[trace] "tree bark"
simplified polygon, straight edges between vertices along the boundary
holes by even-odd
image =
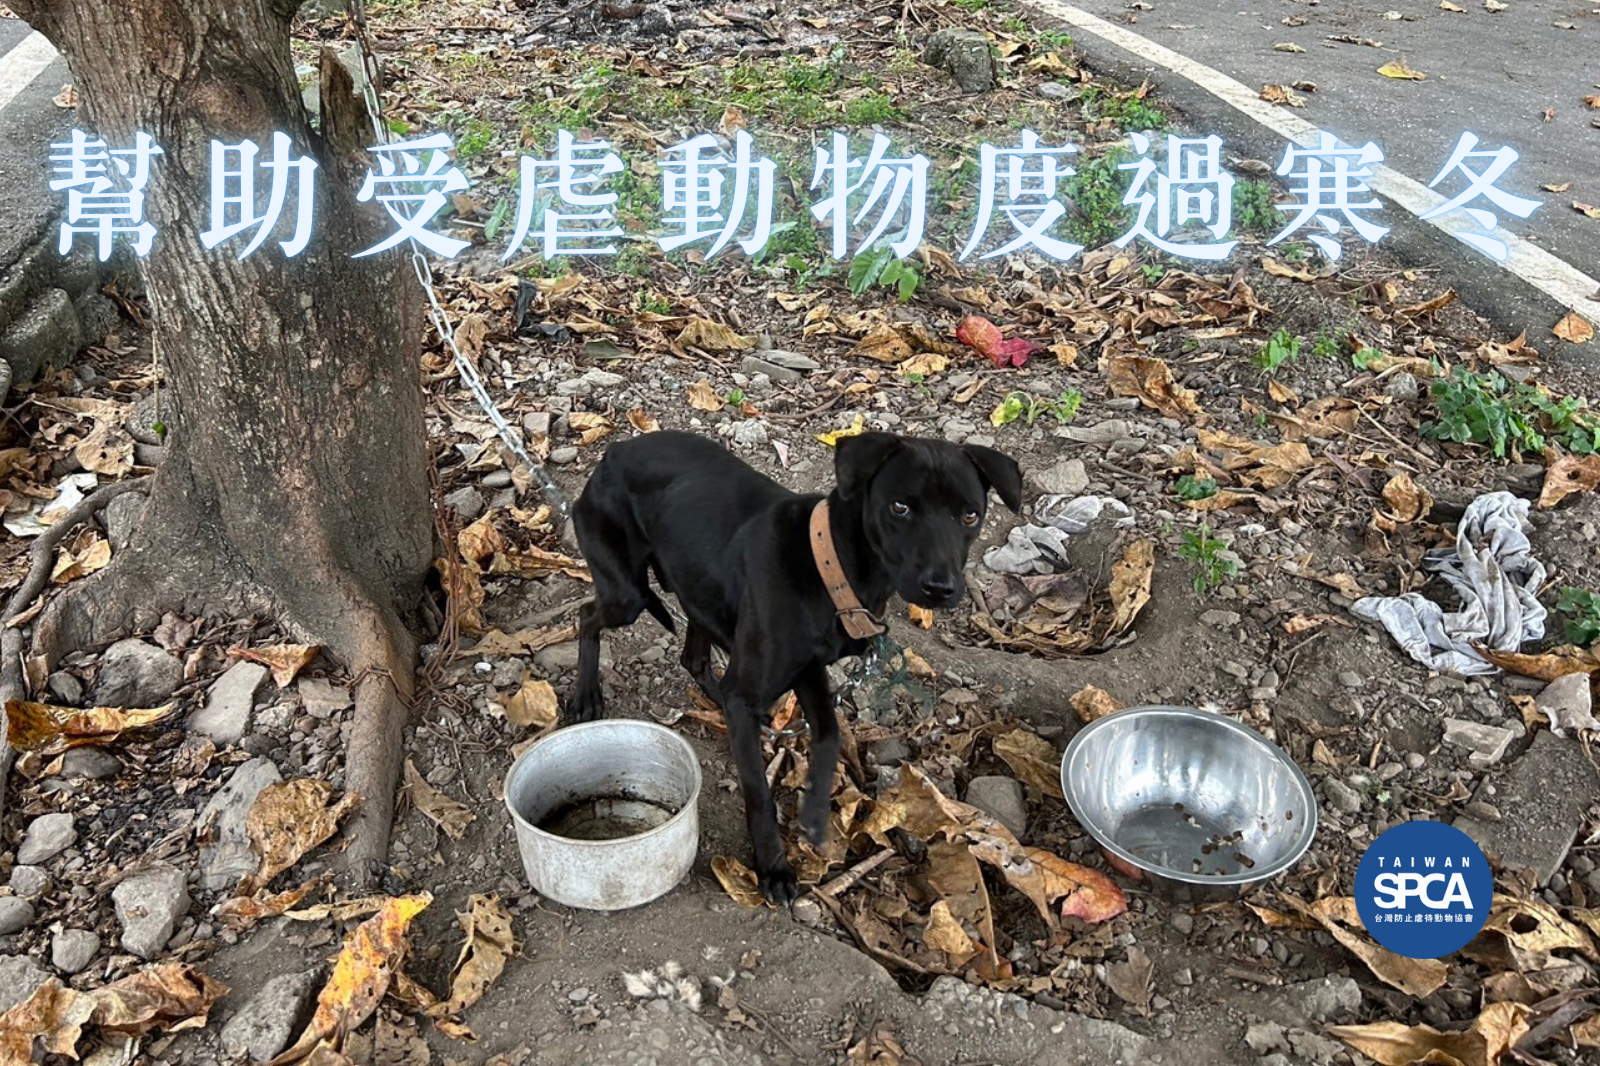
[[[418,349],[418,294],[405,259],[394,251],[356,260],[351,254],[379,242],[390,227],[354,201],[352,180],[367,162],[341,155],[311,129],[300,100],[288,45],[292,0],[13,0],[11,6],[67,56],[93,134],[114,148],[133,147],[136,132],[147,132],[164,152],[152,161],[144,212],[158,232],[143,266],[159,359],[174,403],[166,451],[135,539],[110,567],[59,596],[40,618],[34,644],[51,659],[154,625],[166,610],[266,612],[303,640],[323,644],[357,679],[356,718],[346,786],[364,795],[350,858],[360,865],[385,854],[405,711],[411,696],[417,644],[412,633],[434,551]],[[207,251],[197,236],[209,226],[210,141],[254,141],[266,153],[277,130],[317,161],[313,238],[301,255],[286,259],[277,243],[292,229],[293,205],[285,206],[281,229],[242,262],[236,257],[253,230]]]

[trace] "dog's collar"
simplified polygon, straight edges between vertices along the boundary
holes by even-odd
[[[836,611],[838,619],[848,635],[855,639],[866,640],[883,634],[887,628],[884,623],[863,606],[849,583],[834,547],[829,520],[829,501],[825,498],[815,506],[810,519],[810,537],[813,557]]]

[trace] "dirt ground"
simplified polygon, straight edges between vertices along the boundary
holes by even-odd
[[[1167,703],[1211,709],[1256,727],[1297,761],[1317,788],[1321,819],[1312,848],[1291,871],[1240,901],[1183,904],[1114,873],[1061,800],[1028,786],[1022,842],[1113,876],[1129,901],[1123,916],[1049,930],[1016,892],[989,876],[1002,976],[950,962],[924,973],[858,946],[867,915],[919,952],[926,905],[908,852],[842,894],[851,925],[807,895],[791,915],[734,901],[711,869],[717,855],[746,861],[749,846],[727,746],[677,664],[678,644],[650,618],[606,639],[604,681],[612,715],[668,722],[696,748],[704,774],[699,855],[687,880],[658,902],[616,915],[578,912],[537,897],[525,884],[500,787],[516,751],[539,731],[508,719],[507,701],[541,680],[563,692],[576,660],[570,639],[487,652],[484,633],[551,635],[573,620],[586,584],[558,567],[500,573],[446,547],[444,590],[463,632],[428,647],[426,694],[413,719],[407,755],[422,778],[472,815],[455,840],[414,801],[402,804],[382,892],[433,894],[411,928],[407,975],[437,996],[449,986],[471,897],[496,896],[511,915],[516,950],[482,999],[459,1016],[477,1042],[449,1038],[400,994],[345,1043],[355,1062],[826,1063],[1366,1063],[1324,1027],[1387,1020],[1461,1031],[1491,1002],[1518,1001],[1542,1021],[1596,989],[1592,949],[1452,956],[1441,988],[1411,996],[1322,929],[1283,919],[1291,904],[1347,896],[1363,847],[1388,827],[1416,818],[1498,820],[1494,797],[1536,739],[1513,700],[1544,686],[1514,673],[1469,680],[1430,673],[1349,610],[1353,597],[1425,588],[1422,552],[1449,541],[1464,506],[1486,490],[1538,496],[1547,458],[1436,440],[1421,431],[1438,413],[1428,390],[1442,367],[1471,365],[1582,397],[1595,383],[1560,365],[1556,339],[1530,335],[1529,348],[1444,296],[1426,268],[1352,245],[1339,265],[1267,251],[1253,232],[1227,262],[1205,267],[1099,245],[1064,267],[1027,255],[977,267],[926,254],[910,301],[878,287],[855,298],[809,237],[762,264],[663,255],[638,240],[616,261],[506,266],[485,235],[526,141],[567,122],[609,134],[638,155],[745,108],[754,130],[807,155],[811,138],[830,125],[889,128],[953,173],[978,134],[973,115],[1017,113],[1042,132],[1105,146],[1123,137],[1114,113],[1161,103],[1099,81],[1036,19],[987,5],[892,4],[860,10],[824,2],[784,11],[668,4],[642,15],[558,14],[552,5],[373,5],[374,35],[395,79],[385,106],[408,121],[444,114],[477,186],[453,229],[479,242],[439,278],[469,356],[570,500],[611,441],[659,426],[719,436],[744,460],[798,492],[828,490],[833,452],[819,435],[861,426],[996,446],[1022,463],[1029,513],[1047,491],[1106,497],[1127,505],[1131,523],[1103,521],[1070,542],[1071,572],[1097,605],[1117,563],[1141,537],[1155,545],[1147,605],[1097,653],[1051,658],[997,646],[982,555],[1025,519],[994,505],[968,574],[975,600],[921,629],[896,605],[890,639],[926,661],[919,675],[839,676],[860,759],[841,782],[872,801],[915,766],[958,799],[978,775],[1015,776],[991,740],[1020,725],[1061,751],[1082,724],[1071,699],[1091,684],[1125,706]],[[176,723],[118,744],[119,769],[98,780],[24,771],[4,828],[12,841],[35,814],[74,811],[81,843],[62,854],[34,922],[5,949],[47,965],[52,923],[99,928],[107,948],[72,984],[87,989],[139,968],[117,943],[108,887],[151,857],[192,863],[194,814],[249,757],[339,786],[342,710],[268,685],[240,742],[201,751]],[[220,1062],[222,1026],[274,975],[324,972],[355,920],[272,918],[238,933],[211,910],[232,892],[191,888],[195,903],[168,951],[230,986],[205,1028],[146,1041],[137,1062]],[[451,531],[496,529],[502,552],[563,549],[537,510],[541,493],[496,441],[437,342],[425,356],[441,499]],[[1502,890],[1580,921],[1600,896],[1600,792],[1590,781],[1575,819],[1567,796],[1548,815],[1575,845],[1546,885],[1503,871]],[[1530,538],[1556,586],[1600,589],[1600,496],[1587,491],[1531,514]],[[251,619],[174,620],[151,639],[186,659],[181,708],[199,707],[233,646],[273,646],[289,637]],[[1005,59],[998,88],[978,101],[951,94],[945,76],[915,62],[927,33],[950,24],[989,31]],[[148,420],[151,384],[133,328],[37,395],[107,394]],[[1024,367],[996,367],[953,340],[969,314],[1040,344]],[[1443,739],[1447,718],[1512,730],[1511,746],[1486,763]],[[799,106],[807,94],[890,99],[874,124]],[[990,414],[1013,394],[1052,404],[1075,392],[1076,413],[999,423]],[[71,418],[41,403],[22,417],[53,448],[74,442]],[[644,192],[621,207],[629,230],[648,227],[659,175],[634,167]],[[1585,1062],[1559,1026],[1520,1062]],[[1163,363],[1171,378],[1131,389],[1115,367],[1130,355]],[[1281,478],[1249,451],[1292,443],[1307,450]],[[687,342],[682,331],[700,318],[725,325],[736,338],[724,346]],[[1207,471],[1233,500],[1185,499],[1177,482]],[[943,247],[973,204],[949,189],[936,236]],[[1256,358],[1281,329],[1304,349],[1269,371]],[[318,850],[273,885],[281,890],[326,872],[328,852]],[[1404,475],[1428,500],[1409,515],[1383,490]],[[343,34],[331,19],[301,25],[300,51]],[[826,882],[866,856],[838,849],[809,882]],[[623,974],[672,978],[667,994],[636,994]],[[797,794],[787,774],[777,790],[787,832]],[[788,737],[768,746],[797,766],[805,740]],[[92,686],[100,664],[82,656],[65,669]],[[889,333],[908,346],[893,361],[871,354]],[[1096,610],[1085,606],[1063,632],[1095,628]],[[815,368],[779,375],[785,353]],[[348,682],[317,663],[304,676]],[[1219,542],[1196,556],[1194,534]]]

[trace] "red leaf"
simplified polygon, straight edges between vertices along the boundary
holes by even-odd
[[[991,360],[998,367],[1014,366],[1021,367],[1038,346],[1030,341],[1021,339],[1005,340],[997,326],[981,316],[968,316],[959,323],[956,333],[957,339]]]
[[[1011,366],[1022,367],[1027,361],[1029,356],[1037,347],[1034,342],[1023,339],[1013,339],[1002,342],[994,358],[997,366],[1005,366],[1008,360]]]

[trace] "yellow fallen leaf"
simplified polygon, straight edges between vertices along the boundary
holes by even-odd
[[[549,681],[540,679],[530,679],[525,681],[519,690],[503,701],[502,706],[508,720],[520,727],[533,727],[542,728],[554,723],[558,715],[559,702],[556,692]]]
[[[718,855],[712,859],[712,870],[718,881],[730,897],[741,906],[756,907],[764,905],[767,901],[760,889],[755,873],[737,860],[727,856]]]
[[[949,358],[934,352],[921,352],[901,362],[896,368],[896,374],[905,377],[917,376],[924,379],[944,372],[949,364]]]
[[[91,433],[76,445],[73,454],[84,469],[115,479],[126,475],[133,468],[133,441],[116,425],[109,421],[98,421]]]
[[[526,629],[507,634],[498,628],[488,630],[474,646],[463,650],[461,654],[479,657],[532,655],[554,644],[563,643],[577,638],[577,628],[574,623],[565,626],[536,630]]]
[[[282,915],[298,906],[302,900],[323,882],[315,878],[299,886],[273,895],[247,897],[237,896],[228,898],[212,909],[212,916],[234,932],[244,932],[266,919]]]
[[[1360,1025],[1330,1027],[1329,1033],[1383,1066],[1405,1066],[1423,1062],[1448,1066],[1498,1066],[1502,1058],[1526,1033],[1529,1008],[1519,1003],[1500,1002],[1487,1005],[1468,1030],[1460,1032],[1443,1033],[1427,1025],[1411,1027],[1391,1021]]]
[[[1390,508],[1389,518],[1400,524],[1415,522],[1427,516],[1433,507],[1433,497],[1406,473],[1398,473],[1386,483],[1382,491],[1382,496]]]
[[[739,334],[728,326],[703,318],[691,318],[675,340],[677,344],[697,347],[710,351],[740,351],[754,348],[757,338],[753,335]]]
[[[1509,5],[1498,0],[1485,0],[1485,7],[1489,12],[1496,13],[1508,10]]]
[[[330,805],[336,789],[326,781],[304,778],[270,784],[261,791],[247,814],[246,830],[259,861],[258,871],[242,878],[237,895],[253,895],[280,873],[297,863],[305,854],[331,837],[341,821],[359,802],[358,796],[348,793]]]
[[[993,742],[993,753],[1008,765],[1017,779],[1043,794],[1059,799],[1064,799],[1060,781],[1060,757],[1051,743],[1026,728],[1017,728],[996,738]]]
[[[724,399],[712,388],[707,380],[703,379],[687,387],[687,401],[690,407],[694,409],[709,412],[716,412],[721,410],[725,403]]]
[[[37,1040],[45,1053],[76,1058],[76,1048],[83,1026],[89,1023],[94,1010],[93,1000],[86,994],[64,986],[58,978],[50,977],[31,994],[0,1016],[0,1062],[11,1064],[29,1064],[35,1061],[34,1046]]]
[[[1142,538],[1131,543],[1120,559],[1112,567],[1109,589],[1113,610],[1113,617],[1105,635],[1111,637],[1126,632],[1150,598],[1150,589],[1154,566],[1154,542],[1148,538]]]
[[[406,953],[408,927],[414,918],[432,902],[427,892],[389,899],[378,913],[360,924],[345,940],[330,977],[320,993],[313,1018],[297,1042],[273,1060],[269,1066],[287,1066],[313,1057],[319,1046],[338,1052],[346,1035],[361,1025],[383,998]]]
[[[1123,709],[1123,705],[1107,692],[1093,685],[1086,685],[1070,698],[1070,704],[1081,721],[1086,724]]]
[[[404,765],[404,790],[415,807],[438,826],[450,839],[459,841],[464,837],[467,826],[476,818],[471,810],[429,784],[416,768],[413,762],[408,758]]]
[[[628,421],[637,430],[642,433],[658,432],[661,428],[658,420],[641,407],[630,410],[627,415]]]
[[[831,447],[835,446],[839,440],[845,437],[860,435],[865,429],[864,415],[859,413],[854,416],[852,424],[848,428],[821,434],[817,436],[817,440]]]
[[[595,442],[611,432],[614,426],[601,415],[588,412],[573,412],[568,417],[570,427],[580,434],[579,444],[586,446]]]
[[[1271,275],[1307,282],[1312,282],[1316,280],[1315,276],[1302,268],[1292,266],[1282,262],[1270,256],[1263,256],[1262,265],[1265,272]]]
[[[1595,327],[1585,318],[1574,311],[1567,314],[1552,329],[1552,333],[1559,338],[1574,344],[1584,344],[1595,338]]]
[[[910,358],[913,354],[911,345],[894,325],[883,324],[875,327],[860,340],[851,351],[852,355],[860,356],[887,363],[899,363]]]
[[[1296,54],[1300,54],[1305,53],[1306,49],[1298,44],[1291,42],[1283,42],[1274,45],[1274,51]]]
[[[468,912],[456,914],[466,937],[452,973],[449,997],[427,1009],[427,1014],[436,1019],[456,1016],[479,1001],[493,982],[500,976],[515,947],[511,917],[500,900],[493,896],[475,894],[468,900]]]
[[[908,618],[922,629],[929,630],[934,626],[935,618],[933,611],[913,604],[908,604]]]
[[[111,547],[107,540],[94,535],[87,546],[74,551],[63,548],[50,574],[50,581],[55,584],[64,584],[96,572],[110,563]]]
[[[1305,98],[1292,91],[1289,86],[1278,84],[1265,84],[1259,95],[1260,99],[1270,104],[1295,107],[1304,107],[1306,103]]]
[[[1530,654],[1503,652],[1487,648],[1478,648],[1479,652],[1490,662],[1510,672],[1548,682],[1571,673],[1600,674],[1600,654],[1591,649],[1582,649],[1569,645],[1556,648],[1544,653]]]
[[[1382,981],[1417,999],[1431,995],[1445,984],[1449,970],[1447,964],[1435,959],[1412,959],[1392,952],[1378,945],[1356,930],[1364,930],[1354,899],[1347,897],[1327,897],[1308,905],[1290,896],[1283,896],[1294,910],[1315,921],[1361,961]]]
[[[322,650],[321,645],[284,644],[258,648],[230,648],[230,654],[242,659],[268,666],[279,689],[285,688],[293,682],[298,673],[317,659]]]
[[[942,899],[935,902],[930,910],[929,920],[923,931],[922,940],[926,946],[943,952],[949,956],[952,967],[959,967],[982,950],[981,946],[968,935],[952,914],[949,900]]]
[[[318,904],[298,909],[292,908],[284,912],[285,916],[296,921],[322,921],[331,918],[340,923],[375,914],[391,901],[389,896],[372,896],[339,902]]]
[[[20,700],[9,700],[5,707],[8,742],[18,751],[36,752],[48,757],[78,746],[111,744],[127,730],[147,727],[168,717],[179,705],[175,702],[148,709],[130,709],[99,707],[87,709],[62,707]]]
[[[1423,81],[1428,77],[1425,73],[1410,68],[1403,58],[1392,61],[1378,68],[1377,73],[1388,78],[1393,79]]]
[[[171,1032],[204,1027],[210,1007],[229,991],[228,987],[186,964],[162,963],[129,975],[89,993],[94,1003],[93,1024],[107,1031],[136,1035],[159,1027]]]

